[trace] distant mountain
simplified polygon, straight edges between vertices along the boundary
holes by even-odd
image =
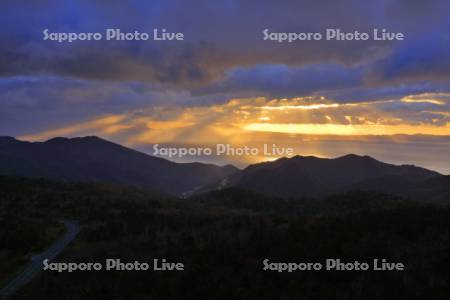
[[[0,175],[12,175],[30,177],[40,177],[59,180],[76,181],[95,181],[140,186],[160,190],[164,192],[177,195],[194,190],[199,187],[216,182],[236,172],[238,169],[230,165],[222,167],[210,164],[196,163],[175,163],[162,158],[154,157],[93,136],[78,138],[54,138],[45,142],[26,142],[17,140],[11,137],[0,137]]]
[[[282,197],[299,197],[303,196],[314,197],[354,190],[367,190],[397,194],[410,194],[424,185],[421,191],[426,190],[426,182],[429,186],[438,185],[442,188],[446,184],[439,181],[444,176],[436,172],[410,165],[394,165],[381,162],[368,156],[361,156],[351,154],[333,159],[319,158],[311,156],[297,156],[290,158],[282,158],[272,162],[267,162],[251,165],[223,180],[216,188],[236,187],[258,192],[266,195]],[[435,179],[439,183],[434,183]]]
[[[272,162],[265,162],[251,165],[241,171],[230,165],[222,167],[210,164],[196,163],[177,163],[161,158],[148,155],[102,139],[96,136],[77,138],[54,138],[45,142],[24,142],[11,137],[0,137],[0,175],[7,175],[44,178],[67,181],[93,181],[125,185],[131,185],[149,188],[184,197],[211,190],[227,188],[237,188],[275,197],[318,197],[355,190],[375,191],[423,199],[434,202],[450,202],[450,176],[444,176],[436,172],[410,165],[394,165],[381,162],[368,156],[360,156],[352,154],[333,159],[297,156],[290,158],[282,158]]]

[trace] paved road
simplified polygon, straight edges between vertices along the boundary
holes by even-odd
[[[51,246],[41,253],[32,257],[31,261],[27,267],[4,287],[0,291],[0,296],[5,298],[11,295],[15,292],[21,287],[31,281],[32,278],[42,270],[43,266],[43,260],[46,259],[53,260],[58,254],[62,252],[69,243],[76,237],[80,230],[76,222],[70,221],[64,221],[65,226],[67,231],[65,235],[52,244]]]

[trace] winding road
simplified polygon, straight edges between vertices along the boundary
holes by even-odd
[[[1,297],[5,298],[11,295],[15,292],[21,287],[30,282],[35,275],[39,273],[42,269],[42,264],[43,260],[47,259],[52,260],[65,249],[68,244],[76,237],[80,230],[80,229],[77,223],[73,221],[68,221],[63,221],[67,231],[65,235],[56,241],[48,248],[44,251],[32,257],[31,261],[27,267],[13,279],[3,288],[0,291]]]

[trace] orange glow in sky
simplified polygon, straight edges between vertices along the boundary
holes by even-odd
[[[416,134],[437,135],[450,135],[450,125],[448,122],[445,126],[413,125],[389,125],[373,124],[369,125],[365,124],[355,124],[357,125],[349,124],[280,124],[258,123],[252,123],[243,126],[243,130],[269,132],[288,133],[301,134],[324,135],[386,135],[407,134],[412,135]]]

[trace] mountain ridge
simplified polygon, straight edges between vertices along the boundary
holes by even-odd
[[[284,157],[270,162],[263,162],[249,166],[225,179],[213,189],[218,189],[234,187],[241,188],[272,196],[289,197],[318,197],[330,194],[344,192],[357,189],[406,194],[410,190],[430,179],[445,176],[437,172],[413,165],[397,165],[385,163],[366,155],[347,154],[336,158],[320,158],[312,156],[296,156],[289,158]]]
[[[231,165],[219,166],[197,162],[187,163],[178,163],[159,157],[152,156],[94,136],[72,138],[56,137],[43,142],[31,142],[21,141],[11,137],[0,137],[0,175],[39,177],[68,181],[97,181],[125,185],[134,185],[158,190],[184,198],[217,189],[232,188],[240,188],[269,196],[284,197],[318,197],[355,190],[368,190],[413,197],[418,195],[438,201],[445,200],[450,194],[449,187],[449,177],[424,168],[408,164],[396,165],[383,162],[366,155],[347,154],[336,158],[323,158],[312,156],[303,156],[283,157],[274,161],[252,164],[241,170]]]
[[[11,137],[0,137],[0,174],[66,180],[96,181],[140,186],[151,188],[178,195],[184,192],[223,178],[238,170],[235,166],[227,165],[222,167],[211,164],[195,163],[177,163],[162,158],[149,155],[103,139],[95,136],[70,138],[56,137],[43,142],[31,142],[21,141]]]

